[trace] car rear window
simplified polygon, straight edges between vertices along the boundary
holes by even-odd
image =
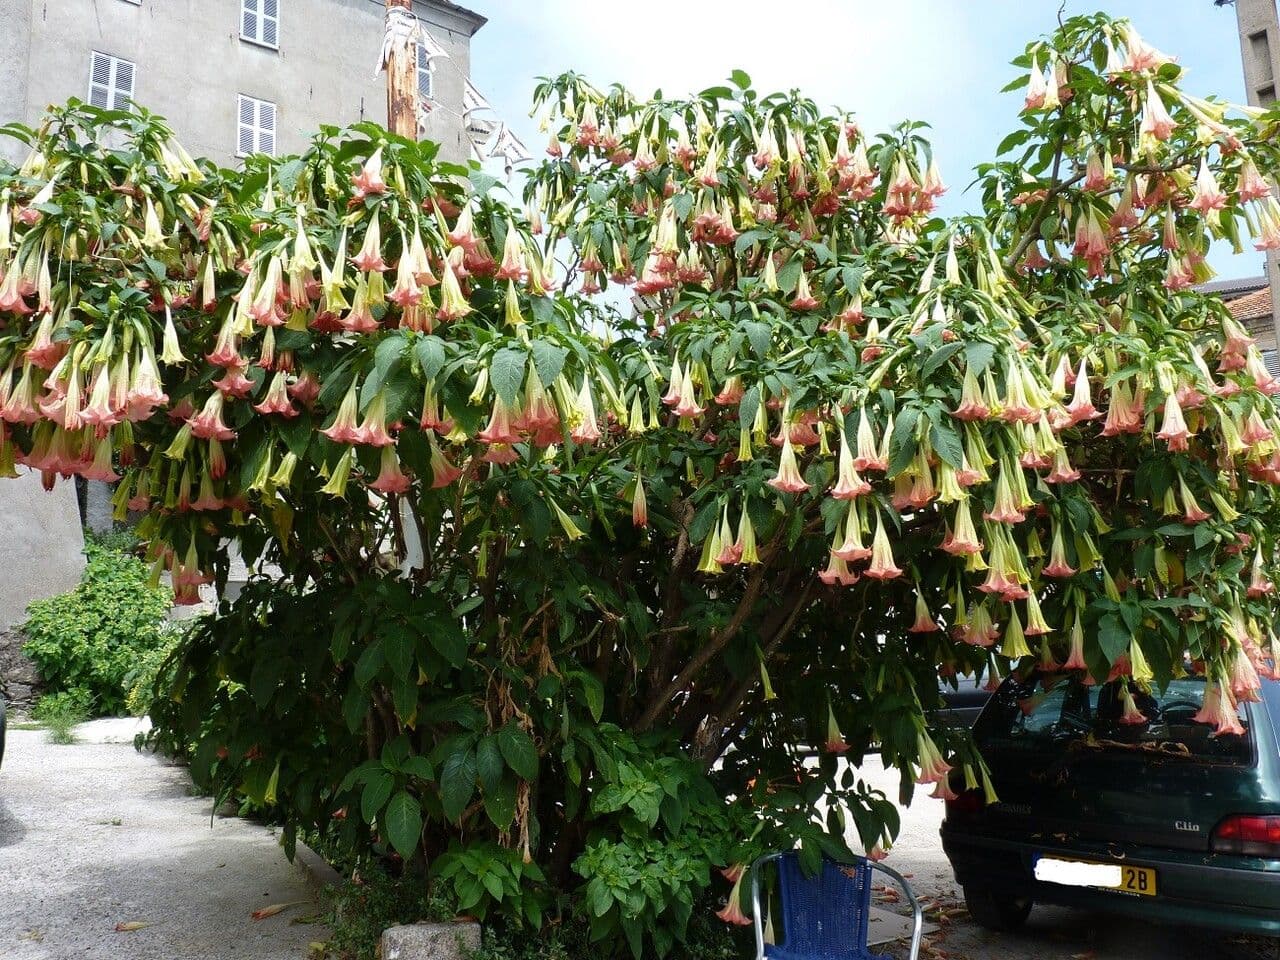
[[[1241,708],[1238,715],[1245,735],[1216,735],[1214,726],[1193,720],[1202,705],[1206,683],[1197,677],[1172,680],[1164,690],[1153,687],[1149,694],[1131,686],[1136,705],[1146,719],[1143,723],[1126,724],[1119,722],[1123,709],[1119,682],[1088,686],[1071,677],[1023,678],[1011,676],[997,691],[975,727],[974,734],[979,746],[996,746],[1002,749],[1055,750],[1070,748],[1143,752],[1217,763],[1250,764],[1253,758],[1252,734],[1247,713]]]

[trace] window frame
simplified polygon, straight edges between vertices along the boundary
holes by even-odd
[[[428,100],[434,99],[434,86],[435,58],[430,56],[429,51],[425,44],[418,42],[416,46],[415,74],[417,97]],[[423,93],[423,76],[424,72],[427,79],[427,91]],[[424,60],[426,65],[424,70]]]
[[[264,153],[271,157],[277,156],[279,107],[275,102],[241,93],[237,93],[235,146],[234,155],[237,159],[243,159],[255,153]],[[261,125],[263,106],[271,107],[271,126],[269,130]],[[250,131],[253,149],[247,152],[241,149],[242,135],[246,130]],[[244,124],[243,111],[246,103],[253,105],[253,124]],[[271,151],[263,150],[261,146],[264,134],[269,134],[271,141]]]
[[[124,101],[133,101],[135,96],[137,73],[137,64],[133,61],[95,49],[91,50],[89,83],[86,101],[89,105],[108,110],[129,110],[129,103],[117,104],[117,100],[123,94]],[[98,83],[95,79],[95,70],[99,57],[108,63],[107,83]],[[118,84],[120,65],[129,65],[129,84],[126,92]],[[95,104],[93,100],[95,88],[103,88],[106,92],[106,103],[102,105]]]
[[[241,41],[265,49],[280,52],[281,0],[240,0],[239,33]],[[257,36],[246,34],[245,29],[245,17],[250,14],[255,16],[258,29]],[[266,40],[265,23],[269,19],[275,23],[275,43]],[[266,14],[266,6],[268,2],[275,2],[276,11],[274,16]]]

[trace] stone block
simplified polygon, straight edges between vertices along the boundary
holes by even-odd
[[[380,953],[382,960],[466,960],[470,953],[479,949],[481,942],[480,926],[472,922],[453,923],[423,923],[390,927],[382,933]]]

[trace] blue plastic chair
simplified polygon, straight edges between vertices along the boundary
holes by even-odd
[[[806,877],[795,851],[767,854],[752,865],[752,895],[757,960],[892,960],[868,950],[868,924],[872,892],[871,875],[875,870],[892,878],[903,890],[913,910],[913,929],[910,958],[917,960],[923,931],[923,913],[905,878],[892,869],[863,858],[847,865],[824,858],[817,876]],[[781,941],[773,945],[764,943],[765,914],[761,902],[761,874],[763,866],[776,861],[783,928]]]

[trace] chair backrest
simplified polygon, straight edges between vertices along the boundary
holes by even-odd
[[[843,864],[824,858],[817,874],[811,877],[805,875],[796,852],[787,852],[777,860],[783,924],[783,946],[788,953],[816,956],[853,958],[866,956],[871,888],[871,864],[862,858],[851,864]]]

